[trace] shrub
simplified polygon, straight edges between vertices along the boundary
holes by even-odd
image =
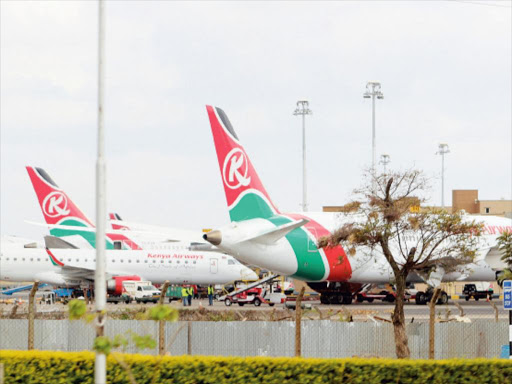
[[[117,361],[121,360],[128,365],[137,383],[173,383],[188,384],[225,383],[229,384],[252,383],[278,384],[297,383],[303,384],[338,383],[362,384],[391,383],[430,383],[434,384],[471,383],[485,384],[483,383],[503,384],[512,382],[512,362],[504,359],[444,360],[434,361],[418,360],[366,359],[355,358],[343,359],[316,359],[253,357],[243,358],[194,356],[162,357],[111,353],[107,361],[107,375],[109,383],[129,383],[128,372]],[[74,384],[94,382],[94,354],[90,352],[11,351],[0,351],[0,362],[4,363],[5,383],[25,383],[29,384],[42,383],[67,383]]]

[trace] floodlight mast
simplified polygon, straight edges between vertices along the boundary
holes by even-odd
[[[299,100],[296,104],[296,108],[294,112],[294,116],[302,115],[302,127],[303,149],[303,199],[302,206],[303,212],[308,212],[307,193],[306,167],[306,145],[305,116],[313,114],[309,107],[309,102],[306,100]]]
[[[444,183],[445,175],[444,177],[445,168],[444,163],[445,165],[445,158],[444,160],[445,154],[451,153],[449,147],[447,143],[440,143],[438,147],[438,152],[436,152],[436,154],[441,155],[442,160],[441,173],[442,186],[441,187],[441,205],[443,210],[445,208],[444,195]]]
[[[384,96],[380,89],[381,89],[381,84],[377,81],[369,81],[366,85],[366,91],[362,96],[367,99],[372,98],[372,163],[371,170],[373,182],[372,183],[374,190],[375,184],[375,173],[376,165],[375,167],[376,157],[376,152],[375,115],[375,98],[380,100],[384,98]]]
[[[383,154],[382,153],[380,162],[383,166],[384,170],[384,175],[386,175],[387,171],[387,164],[391,163],[390,162],[390,156],[387,154]]]
[[[105,275],[106,255],[106,238],[105,234],[106,228],[106,185],[105,180],[106,166],[104,154],[104,90],[105,68],[105,13],[104,0],[99,0],[99,11],[98,56],[98,127],[96,173],[96,243],[95,295],[96,309],[96,337],[103,336],[106,317],[104,313],[106,305],[106,279]],[[106,384],[106,357],[105,353],[97,351],[95,355],[95,384]]]

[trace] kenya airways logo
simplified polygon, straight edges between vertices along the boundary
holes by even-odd
[[[223,178],[225,185],[231,189],[236,189],[242,186],[248,186],[251,181],[251,176],[247,177],[249,169],[248,159],[245,153],[239,148],[235,148],[231,150],[225,158],[223,168]]]
[[[58,191],[54,191],[47,195],[44,200],[42,205],[44,213],[49,217],[56,217],[70,214],[70,209],[67,209],[68,205],[68,202],[66,197],[63,193]]]

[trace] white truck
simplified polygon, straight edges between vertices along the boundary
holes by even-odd
[[[161,292],[155,287],[154,287],[150,281],[123,281],[123,287],[126,293],[130,298],[138,303],[144,303],[151,302],[155,303],[159,300]]]

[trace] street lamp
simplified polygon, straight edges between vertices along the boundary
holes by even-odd
[[[366,92],[362,95],[366,99],[372,99],[372,165],[371,170],[372,168],[372,175],[375,179],[375,172],[376,150],[375,127],[375,98],[382,100],[384,96],[380,89],[382,88],[380,82],[375,81],[371,81],[366,84]]]
[[[302,204],[303,212],[307,212],[308,208],[307,199],[306,174],[306,145],[305,122],[305,116],[313,113],[309,108],[309,102],[306,100],[299,100],[296,104],[296,108],[294,112],[294,116],[302,115],[302,125],[303,147],[303,202]]]
[[[438,147],[438,152],[436,152],[436,154],[441,155],[442,160],[442,164],[441,171],[442,171],[441,176],[442,181],[441,194],[441,205],[444,210],[445,205],[444,202],[444,158],[445,154],[450,153],[450,151],[447,143],[440,143]]]
[[[383,165],[384,169],[384,174],[386,174],[386,167],[390,162],[390,156],[387,154],[382,154],[380,158],[381,158],[380,163]]]

